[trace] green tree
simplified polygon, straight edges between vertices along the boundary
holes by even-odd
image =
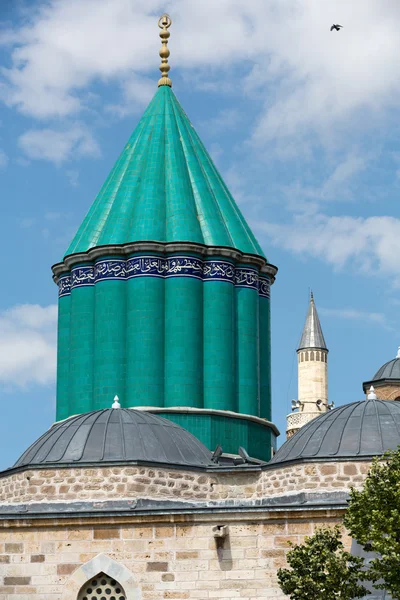
[[[369,562],[365,577],[374,582],[376,588],[386,589],[391,594],[393,598],[400,599],[400,450],[387,452],[383,456],[374,460],[362,490],[351,489],[349,507],[345,517],[344,524],[350,533],[365,550],[376,553],[376,557]]]
[[[369,593],[365,587],[360,583],[361,571],[364,559],[353,556],[344,550],[340,530],[337,525],[334,529],[324,528],[318,529],[313,536],[307,537],[304,544],[295,546],[290,544],[292,548],[287,555],[287,560],[291,569],[279,569],[278,578],[281,590],[293,600],[348,600],[361,597]]]

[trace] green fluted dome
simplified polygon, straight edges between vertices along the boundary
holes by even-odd
[[[243,252],[264,256],[263,251],[251,231],[202,143],[171,89],[167,86],[162,86],[158,90],[117,161],[69,247],[65,255],[84,252],[96,246],[143,241],[172,242],[195,242],[207,245],[232,247]]]

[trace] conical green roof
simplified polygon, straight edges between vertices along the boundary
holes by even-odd
[[[255,238],[202,143],[171,89],[167,86],[160,86],[104,184],[68,249],[66,255],[87,251],[96,246],[144,241],[171,242],[194,242],[207,245],[233,247],[243,252],[264,256],[262,249]]]

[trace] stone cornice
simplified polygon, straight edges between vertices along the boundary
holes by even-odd
[[[190,414],[213,415],[245,420],[255,422],[269,428],[279,437],[280,432],[274,423],[263,418],[251,415],[239,413],[232,411],[212,409],[206,409],[191,407],[154,407],[144,406],[140,407],[134,406],[136,407],[130,407],[136,410],[140,410],[156,414],[158,413],[181,414]]]
[[[341,518],[348,505],[348,495],[339,492],[328,497],[323,494],[314,494],[308,498],[303,494],[298,494],[288,502],[289,497],[274,498],[273,503],[261,500],[243,504],[225,502],[217,505],[200,503],[194,504],[187,502],[150,502],[140,505],[123,501],[101,502],[40,503],[28,505],[0,505],[0,527],[31,527],[33,522],[38,526],[65,526],[69,523],[75,527],[77,523],[83,525],[98,524],[100,518],[103,525],[107,523],[120,524],[129,523],[133,520],[137,523],[182,523],[211,522],[220,521],[222,516],[227,523],[262,522],[286,519],[306,519],[327,517],[332,518]]]
[[[256,255],[243,253],[233,248],[220,246],[209,246],[201,244],[189,242],[164,243],[148,241],[139,242],[117,245],[109,245],[99,246],[92,248],[86,252],[73,254],[65,257],[63,261],[52,266],[53,276],[54,281],[58,284],[58,278],[62,273],[69,272],[74,265],[85,263],[91,263],[104,256],[110,257],[112,256],[125,257],[142,252],[147,252],[164,255],[183,252],[196,254],[204,258],[217,256],[227,258],[232,260],[236,263],[242,263],[248,265],[253,265],[270,278],[270,284],[274,283],[276,274],[278,270],[277,267],[267,262],[266,258]]]
[[[375,388],[377,388],[381,387],[385,385],[393,387],[400,387],[400,379],[381,378],[383,379],[373,380],[367,381],[362,383],[363,390],[366,394],[367,393],[371,385]]]

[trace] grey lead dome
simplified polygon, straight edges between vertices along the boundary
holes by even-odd
[[[396,358],[386,363],[378,370],[374,376],[372,381],[382,380],[400,380],[400,358]]]
[[[400,403],[392,401],[368,400],[353,403],[337,408],[324,414],[305,425],[279,449],[268,465],[292,462],[298,462],[314,460],[330,460],[362,458],[368,459],[381,454],[390,449],[396,449],[400,443]]]
[[[53,466],[82,464],[115,463],[143,463],[162,464],[195,467],[205,467],[212,466],[210,451],[194,436],[186,430],[170,421],[158,416],[142,411],[130,409],[104,409],[72,417],[51,427],[46,433],[30,446],[12,468],[40,465]]]

